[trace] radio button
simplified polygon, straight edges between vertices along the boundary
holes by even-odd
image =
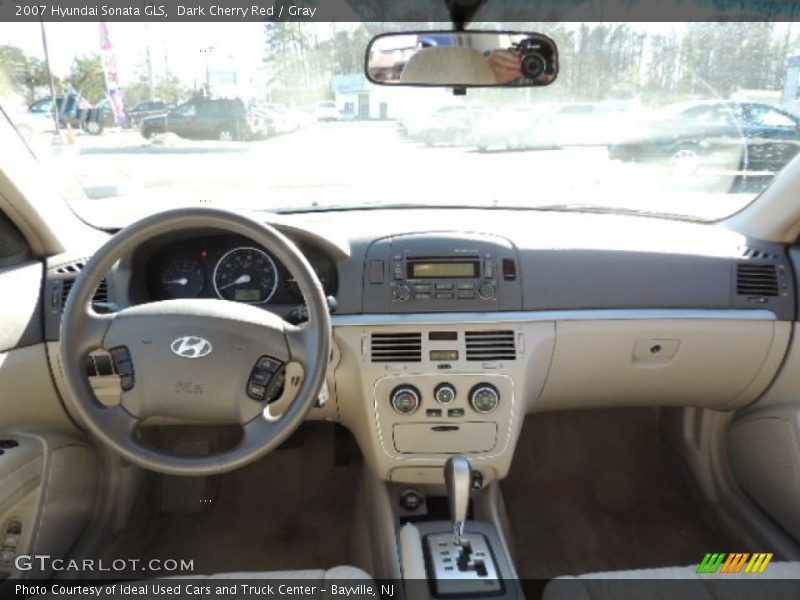
[[[399,284],[394,287],[393,292],[393,296],[396,301],[404,302],[410,299],[411,295],[411,288],[406,284]]]
[[[472,290],[474,291],[475,284],[471,282],[465,282],[463,283],[458,283],[457,285],[457,289],[462,290]]]
[[[423,300],[427,300],[431,299],[431,294],[429,293],[415,293],[414,298],[416,299]]]
[[[457,290],[456,295],[458,299],[475,299],[475,293],[473,289],[469,289],[467,290]]]
[[[495,298],[495,286],[493,282],[487,281],[482,284],[478,290],[479,296],[484,300],[491,300]]]
[[[429,284],[418,284],[414,286],[414,290],[418,293],[430,293],[431,291],[431,285]]]
[[[437,283],[435,284],[435,288],[438,292],[438,290],[446,290],[444,291],[453,290],[455,286],[451,283]]]
[[[453,292],[439,292],[435,294],[436,299],[453,299],[454,297]]]
[[[379,284],[383,283],[384,277],[384,262],[381,260],[374,260],[370,262],[369,277],[369,282],[372,284]]]

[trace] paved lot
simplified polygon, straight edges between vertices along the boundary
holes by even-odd
[[[254,142],[189,141],[169,135],[150,143],[134,131],[107,131],[100,136],[75,135],[74,143],[54,148],[43,135],[33,141],[36,151],[65,177],[75,178],[91,197],[78,205],[78,211],[104,216],[104,221],[127,220],[123,215],[145,213],[170,206],[200,203],[240,208],[281,208],[332,205],[412,203],[505,205],[566,203],[609,205],[660,212],[702,212],[710,217],[736,209],[747,197],[708,194],[727,191],[731,176],[696,174],[679,176],[666,165],[638,165],[609,160],[605,146],[529,151],[480,153],[474,148],[437,146],[432,148],[402,137],[393,122],[347,122],[319,124],[266,140]],[[703,200],[695,197],[701,191]]]

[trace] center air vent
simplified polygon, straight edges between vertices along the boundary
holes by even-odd
[[[511,330],[485,330],[481,331],[469,331],[465,332],[466,348],[466,360],[471,361],[512,360],[516,359],[515,333]]]
[[[417,332],[410,333],[372,333],[371,338],[370,356],[372,362],[421,362],[421,333]]]
[[[737,273],[736,286],[738,295],[747,296],[771,297],[778,296],[779,290],[778,278],[775,265],[765,264],[751,264],[741,263],[737,265]]]

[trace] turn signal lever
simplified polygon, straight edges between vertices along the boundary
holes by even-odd
[[[444,473],[445,483],[449,499],[450,512],[456,545],[461,545],[468,510],[471,481],[471,465],[467,458],[461,455],[453,455],[445,462]]]
[[[287,321],[293,324],[298,324],[308,320],[308,310],[306,304],[301,304],[292,309],[287,317]],[[330,313],[336,312],[338,305],[336,298],[333,296],[326,296],[326,300],[329,312]]]

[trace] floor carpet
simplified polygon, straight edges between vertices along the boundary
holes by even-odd
[[[129,525],[114,542],[110,557],[174,558],[194,560],[194,574],[317,568],[348,564],[348,544],[353,514],[353,497],[360,465],[334,466],[334,430],[331,424],[310,422],[302,426],[302,443],[288,444],[249,466],[219,477],[215,484],[216,492],[214,502],[199,513],[169,514],[159,511],[159,482],[157,477],[148,491],[144,490]]]
[[[658,411],[637,409],[554,413],[530,416],[525,422],[509,476],[501,485],[509,514],[519,576],[526,578],[543,578],[600,571],[698,564],[706,552],[735,550],[739,547],[718,524],[711,510],[698,499],[659,435]]]

